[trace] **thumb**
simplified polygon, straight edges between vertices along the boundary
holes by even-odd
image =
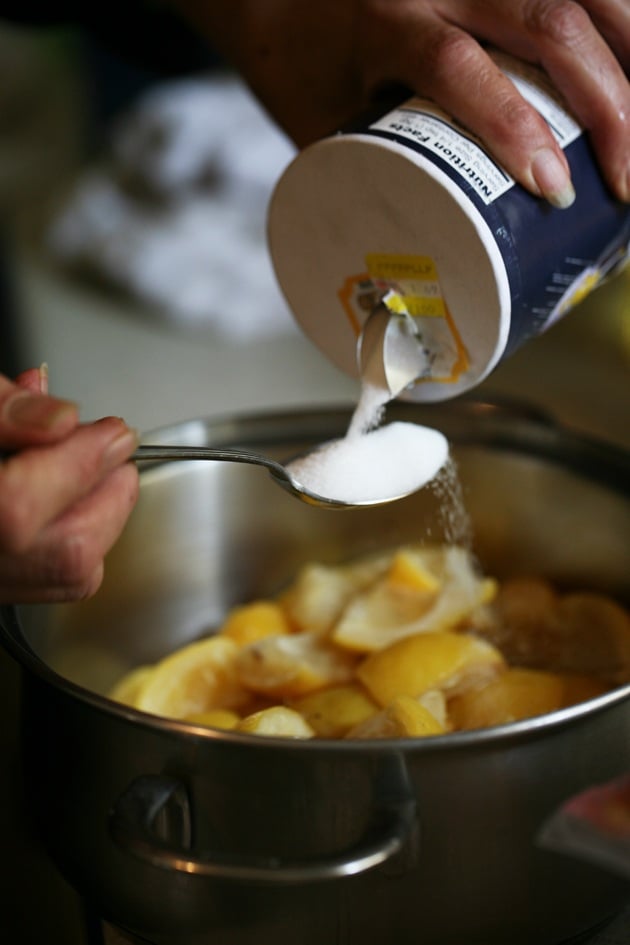
[[[79,424],[78,407],[74,403],[23,388],[0,374],[0,447],[11,449],[47,444],[64,438]]]

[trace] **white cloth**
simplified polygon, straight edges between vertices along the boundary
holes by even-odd
[[[273,125],[241,80],[228,76],[173,82],[155,87],[135,105],[112,132],[111,155],[106,165],[86,170],[48,231],[48,244],[54,256],[68,266],[87,269],[122,288],[163,315],[190,325],[209,325],[230,339],[247,340],[297,330],[275,281],[265,237],[267,204],[275,182],[296,151],[282,132]]]

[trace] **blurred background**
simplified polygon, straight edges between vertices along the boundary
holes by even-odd
[[[27,29],[0,23],[0,369],[8,375],[45,361],[49,365],[51,393],[78,401],[85,420],[115,413],[143,432],[187,418],[356,400],[357,384],[340,373],[299,333],[275,285],[265,245],[265,211],[273,184],[294,153],[291,145],[263,113],[241,82],[207,49],[199,49],[192,37],[171,34],[167,55],[142,61],[73,28]],[[545,408],[570,426],[629,447],[630,275],[626,271],[599,289],[547,334],[505,362],[478,392],[516,396]],[[38,848],[21,805],[17,735],[19,677],[9,658],[0,652],[0,829],[4,847],[0,890],[0,940],[83,945],[80,906]]]

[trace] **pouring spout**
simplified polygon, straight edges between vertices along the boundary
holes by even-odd
[[[358,341],[357,355],[362,383],[388,391],[391,400],[426,372],[428,357],[414,319],[405,311],[394,310],[388,306],[388,298],[394,294],[389,292],[379,303],[366,320]]]

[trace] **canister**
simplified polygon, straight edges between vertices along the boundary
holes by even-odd
[[[587,136],[545,74],[537,68],[493,50],[494,60],[547,122],[568,160],[577,198],[569,208],[559,209],[526,191],[501,167],[478,138],[429,100],[414,97],[361,117],[344,129],[305,148],[291,162],[277,183],[269,207],[268,232],[270,252],[278,282],[299,325],[328,358],[350,375],[358,375],[357,343],[367,317],[383,299],[392,312],[411,315],[424,354],[419,375],[401,395],[407,399],[430,402],[451,398],[478,385],[507,356],[552,325],[629,258],[630,207],[615,199],[602,177]]]

